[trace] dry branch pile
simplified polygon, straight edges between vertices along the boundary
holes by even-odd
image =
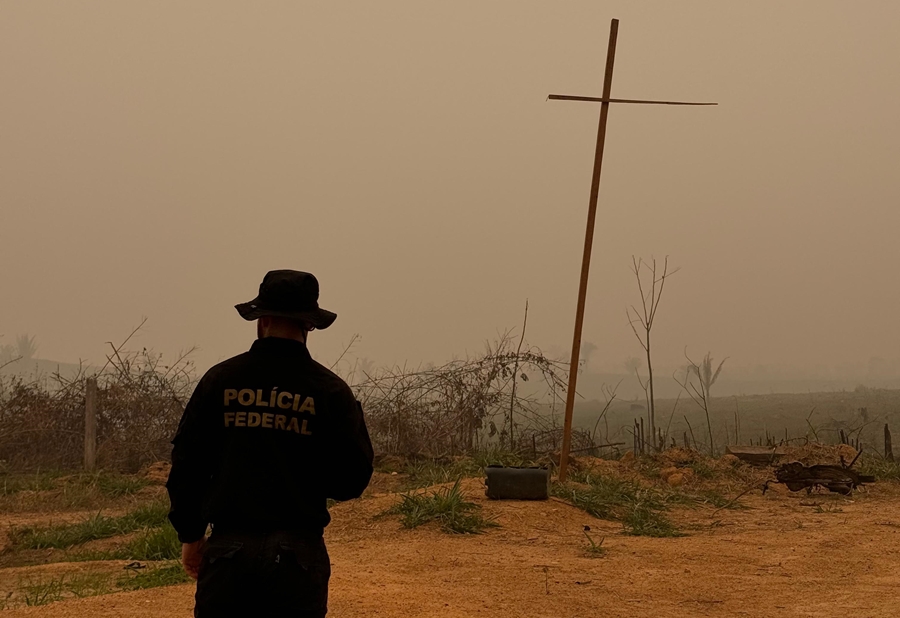
[[[164,365],[160,356],[144,350],[138,353],[125,353],[116,349],[105,369],[95,376],[98,383],[98,466],[132,473],[148,463],[169,459],[171,440],[193,386],[193,365],[183,356],[171,365]],[[81,371],[72,379],[58,375],[29,379],[14,377],[0,380],[0,458],[10,470],[77,469],[82,465],[84,442],[84,407],[86,372]]]
[[[823,464],[807,466],[799,462],[791,462],[780,465],[775,471],[776,481],[784,484],[792,491],[799,491],[805,489],[809,492],[813,489],[820,486],[825,488],[832,492],[848,495],[855,489],[863,484],[875,482],[875,477],[860,474],[851,468],[852,464],[831,465]],[[768,486],[768,481],[763,490],[764,494]]]
[[[439,456],[465,453],[491,446],[497,446],[538,454],[556,449],[561,438],[561,428],[556,411],[565,393],[567,376],[564,363],[549,359],[535,348],[514,346],[509,337],[505,336],[489,346],[481,357],[454,361],[439,367],[408,371],[403,369],[385,370],[366,375],[354,388],[366,411],[368,424],[378,453],[403,455],[424,454]],[[590,446],[588,436],[579,434],[580,441],[574,448]]]

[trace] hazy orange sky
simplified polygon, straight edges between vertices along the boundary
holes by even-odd
[[[335,358],[355,332],[363,337],[353,352],[381,364],[443,360],[477,350],[500,329],[519,326],[526,297],[530,301],[529,340],[563,354],[570,344],[598,110],[595,104],[545,101],[548,93],[600,94],[610,18],[621,19],[613,96],[719,101],[715,108],[619,106],[611,110],[584,339],[598,346],[594,361],[614,369],[639,350],[625,319],[625,307],[638,299],[629,267],[632,255],[665,257],[681,269],[668,286],[655,332],[658,363],[679,363],[684,346],[741,364],[828,365],[900,357],[900,288],[897,284],[900,220],[900,3],[892,2],[443,2],[5,2],[0,2],[0,333],[5,343],[24,332],[36,334],[42,358],[102,361],[105,341],[123,339],[144,315],[150,319],[135,343],[170,354],[196,344],[200,368],[247,348],[256,331],[232,307],[251,298],[267,269],[292,268],[314,272],[322,283],[322,305],[340,314],[334,328],[313,335],[310,346],[321,359]]]

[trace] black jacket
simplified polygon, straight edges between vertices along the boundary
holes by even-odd
[[[209,522],[218,528],[250,532],[287,530],[320,536],[330,520],[325,499],[346,500],[359,497],[371,479],[373,452],[361,406],[343,380],[311,358],[304,343],[275,337],[257,340],[247,352],[216,365],[203,376],[190,399],[173,440],[172,467],[167,484],[171,505],[169,517],[182,542],[194,542],[203,536]]]

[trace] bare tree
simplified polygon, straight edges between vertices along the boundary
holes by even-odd
[[[641,309],[633,305],[626,310],[629,323],[646,356],[647,368],[647,379],[643,381],[637,368],[633,368],[641,386],[645,392],[648,408],[650,436],[654,436],[653,444],[656,442],[656,423],[653,372],[651,357],[651,333],[667,278],[674,274],[678,269],[668,272],[668,256],[664,261],[661,274],[659,273],[656,259],[652,257],[649,263],[640,258],[632,257],[633,263],[632,270],[636,279],[641,298]],[[649,275],[649,283],[643,280]]]
[[[522,330],[518,346],[516,351],[514,367],[512,373],[512,383],[508,421],[509,423],[509,447],[512,451],[515,443],[514,434],[514,413],[516,405],[516,389],[519,378],[523,381],[527,381],[527,375],[523,372],[520,376],[519,369],[519,362],[521,355],[522,346],[524,342],[527,325],[528,309],[528,301],[526,298],[524,317]]]
[[[17,351],[20,358],[27,361],[32,359],[37,350],[37,347],[35,343],[35,337],[25,334],[17,336]]]
[[[600,442],[604,443],[609,441],[609,433],[607,412],[617,397],[617,390],[621,383],[621,380],[613,386],[602,384],[601,389],[605,402],[604,406],[598,416],[591,434],[591,439],[592,443],[597,443],[596,436],[601,420],[606,420],[606,434]]]
[[[692,399],[705,413],[708,430],[710,455],[715,457],[715,450],[710,418],[711,388],[715,383],[727,358],[723,359],[713,372],[713,360],[709,352],[705,356],[699,365],[684,353],[689,364],[682,380],[676,375],[674,379],[689,395]]]
[[[623,363],[629,375],[637,370],[641,368],[643,361],[639,357],[630,356]]]

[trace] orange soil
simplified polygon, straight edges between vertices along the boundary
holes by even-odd
[[[487,502],[480,481],[465,481],[464,490],[503,526],[478,536],[451,536],[429,528],[401,530],[395,518],[372,518],[396,500],[396,496],[384,494],[336,506],[326,535],[333,563],[330,614],[340,618],[430,616],[457,618],[472,616],[499,617],[769,616],[895,616],[900,614],[900,487],[883,483],[850,499],[829,495],[788,494],[777,489],[763,497],[757,491],[741,500],[749,509],[716,511],[711,508],[680,511],[672,516],[690,535],[682,538],[660,539],[622,536],[620,524],[600,521],[563,502]],[[185,586],[129,592],[6,611],[4,616],[90,617],[190,617],[193,587]],[[586,555],[583,525],[590,525],[595,538],[605,537],[606,557],[596,558]]]

